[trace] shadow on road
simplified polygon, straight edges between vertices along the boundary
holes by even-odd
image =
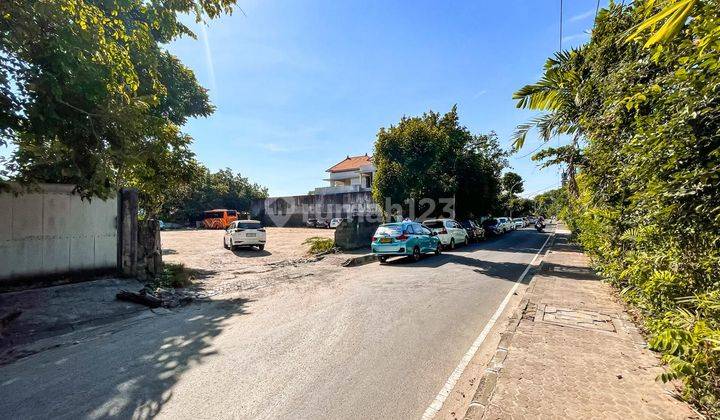
[[[542,242],[536,247],[526,247],[518,246],[517,241],[518,237],[526,232],[535,235],[534,231],[527,230],[520,230],[516,231],[512,231],[501,235],[496,235],[488,237],[482,241],[473,243],[466,247],[459,247],[452,251],[446,251],[450,253],[463,253],[474,252],[483,249],[489,249],[498,252],[528,253],[533,254],[537,253]],[[549,236],[548,232],[541,234],[544,238]]]
[[[390,260],[385,264],[386,268],[392,270],[393,267],[398,267],[405,266],[437,268],[450,263],[472,267],[475,272],[487,276],[512,281],[516,281],[519,275],[528,265],[527,263],[499,262],[487,261],[462,255],[457,253],[451,254],[441,254],[440,256],[428,255],[424,256],[420,261],[415,262],[409,257],[401,257],[396,259]]]
[[[521,238],[527,239],[537,235],[533,231],[530,235],[521,237],[514,232],[510,232],[503,235],[488,238],[484,241],[457,248],[451,251],[446,251],[438,256],[430,254],[423,255],[420,261],[414,262],[411,257],[402,257],[390,259],[384,264],[385,268],[391,271],[395,268],[406,267],[413,267],[438,268],[449,263],[470,267],[477,273],[482,275],[515,282],[528,265],[528,262],[488,261],[472,254],[477,251],[484,250],[495,253],[519,253],[534,254],[538,252],[543,242],[539,242],[537,248],[533,247],[521,246],[524,242],[527,246],[527,240],[517,242]],[[537,240],[544,240],[549,234],[542,234]]]
[[[129,327],[125,325],[113,326],[117,329],[103,334],[114,338],[70,345],[66,343],[57,348],[36,354],[9,365],[0,367],[0,411],[10,418],[42,418],[50,414],[65,418],[134,418],[145,419],[155,417],[164,405],[173,398],[173,387],[188,369],[217,354],[212,341],[225,329],[229,318],[246,313],[247,299],[234,299],[190,306],[179,311],[146,319]]]
[[[237,248],[232,250],[233,254],[238,257],[262,257],[272,255],[272,253],[266,250],[260,250],[256,247],[244,247],[242,248]]]

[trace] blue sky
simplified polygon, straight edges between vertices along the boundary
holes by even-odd
[[[538,79],[545,59],[559,48],[559,0],[437,2],[335,1],[238,1],[244,11],[211,22],[205,29],[193,24],[199,39],[181,39],[168,47],[194,70],[201,83],[210,89],[211,100],[218,108],[212,117],[190,121],[184,129],[196,139],[193,148],[202,162],[212,169],[230,168],[269,188],[271,196],[302,194],[324,184],[325,170],[347,155],[371,153],[377,129],[397,122],[404,115],[417,115],[429,110],[444,112],[457,103],[462,123],[475,133],[496,131],[504,147],[516,125],[534,114],[516,109],[510,95],[524,84]],[[563,47],[575,46],[587,41],[595,10],[594,0],[565,1]],[[526,154],[541,144],[533,133],[522,152],[510,160],[512,168],[526,179],[526,194],[530,195],[559,183],[557,169],[538,170]]]

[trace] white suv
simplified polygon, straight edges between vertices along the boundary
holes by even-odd
[[[452,219],[431,219],[423,222],[426,227],[437,233],[443,247],[451,249],[454,249],[457,244],[462,244],[467,245],[469,241],[468,233],[459,223]]]
[[[254,220],[239,220],[231,223],[224,234],[223,243],[224,247],[230,249],[235,249],[242,246],[257,246],[259,250],[263,250],[266,242],[266,232],[260,221]]]
[[[514,223],[509,219],[505,217],[501,217],[497,218],[498,222],[498,230],[504,233],[509,231],[514,230]]]

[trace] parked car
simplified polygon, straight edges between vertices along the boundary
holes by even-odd
[[[466,231],[470,240],[476,242],[484,239],[485,235],[485,230],[473,220],[466,220],[459,223]]]
[[[426,220],[423,224],[430,229],[438,234],[438,235],[444,248],[454,249],[457,244],[469,244],[469,237],[467,232],[459,223],[452,219],[433,219],[429,220]]]
[[[509,231],[514,230],[514,225],[508,218],[504,217],[499,217],[498,219],[497,217],[498,223],[498,229],[500,233],[504,233]]]
[[[330,228],[330,221],[326,219],[322,218],[318,218],[320,219],[317,219],[316,226],[314,227],[321,228]]]
[[[503,233],[499,224],[498,220],[494,218],[490,218],[483,221],[482,224],[486,236],[494,235],[498,235]]]
[[[228,249],[235,249],[239,247],[245,247],[256,246],[260,250],[264,249],[266,242],[266,232],[260,221],[254,220],[240,220],[232,222],[225,232],[223,240],[224,247]]]
[[[315,228],[317,224],[317,219],[313,218],[309,218],[306,222],[306,226],[311,228]]]
[[[441,253],[442,245],[437,234],[419,223],[415,222],[398,222],[380,225],[372,237],[371,246],[373,254],[377,255],[381,263],[385,262],[389,256],[409,255],[412,256],[413,260],[417,261],[421,258],[422,254],[431,252],[437,255]]]
[[[336,228],[341,224],[344,219],[340,218],[334,218],[330,220],[330,228]]]
[[[520,229],[526,227],[526,223],[525,219],[521,218],[514,218],[513,220],[515,228],[518,229]]]

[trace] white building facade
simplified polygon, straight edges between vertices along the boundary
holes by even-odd
[[[371,191],[374,174],[376,170],[371,157],[366,154],[359,156],[348,156],[342,161],[327,170],[329,177],[323,180],[329,182],[329,186],[316,188],[312,193],[317,195],[343,193]]]

